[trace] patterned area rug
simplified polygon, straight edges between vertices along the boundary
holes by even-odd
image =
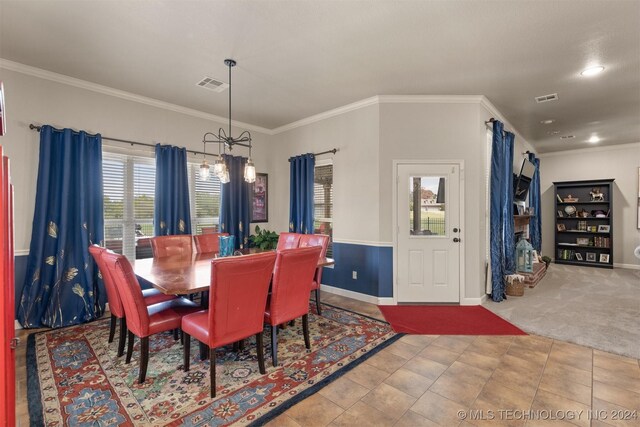
[[[267,374],[259,374],[255,352],[255,337],[248,340],[243,351],[234,352],[231,347],[218,349],[216,370],[217,398],[209,398],[209,361],[200,361],[197,340],[192,340],[190,372],[182,372],[182,346],[168,333],[155,335],[150,340],[150,357],[146,382],[141,385],[137,383],[139,340],[136,344],[131,364],[125,364],[124,356],[117,358],[117,339],[108,345],[108,320],[32,334],[29,338],[27,353],[29,409],[32,425],[63,426],[151,425],[158,426],[209,426],[262,424],[321,388],[398,338],[389,325],[384,322],[328,305],[323,305],[323,316],[317,316],[314,310],[309,317],[311,350],[305,349],[300,320],[295,326],[279,331],[278,344],[279,368],[272,367],[269,344],[265,349]],[[265,332],[264,342],[269,343],[269,334]]]

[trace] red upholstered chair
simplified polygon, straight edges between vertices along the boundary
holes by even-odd
[[[182,329],[185,335],[184,352],[184,370],[189,371],[190,353],[190,337],[192,336],[209,347],[211,394],[214,398],[216,393],[215,380],[215,349],[222,346],[242,340],[252,335],[256,336],[256,344],[260,373],[265,374],[262,333],[264,310],[271,277],[274,267],[276,255],[273,251],[247,256],[214,259],[211,264],[211,281],[209,309],[185,316],[182,320]]]
[[[198,305],[184,298],[178,298],[152,305],[146,306],[144,297],[130,263],[123,255],[104,253],[103,257],[107,268],[111,273],[122,301],[125,313],[128,332],[128,339],[126,363],[130,362],[133,350],[134,336],[138,336],[141,340],[139,379],[139,384],[145,381],[149,355],[149,336],[161,332],[175,330],[181,327],[181,320],[184,315],[200,310]]]
[[[264,322],[271,326],[271,346],[273,366],[277,366],[277,334],[278,326],[302,316],[303,333],[306,349],[310,348],[308,325],[309,295],[311,288],[311,284],[321,250],[321,247],[306,247],[308,248],[285,249],[277,253],[275,268],[273,275],[271,293],[269,297],[264,315]]]
[[[151,238],[151,245],[154,258],[160,258],[177,255],[191,255],[193,251],[192,235],[171,235],[169,236],[159,236]]]
[[[197,253],[204,253],[219,252],[219,236],[229,236],[229,233],[210,233],[208,234],[194,235],[193,237]]]
[[[300,237],[299,247],[319,246],[323,249],[320,254],[320,258],[325,258],[327,252],[329,241],[329,236],[318,234],[307,234]],[[322,267],[317,267],[315,273],[312,283],[311,288],[315,295],[316,306],[318,315],[321,315],[320,296],[320,288],[322,273]]]
[[[120,330],[118,348],[118,358],[124,354],[124,347],[126,340],[126,318],[123,305],[119,295],[113,278],[103,259],[103,254],[116,254],[96,245],[91,245],[89,250],[100,270],[107,295],[107,299],[111,316],[110,332],[108,340],[109,343],[113,342],[117,319],[120,319]],[[177,297],[173,295],[166,295],[155,289],[146,289],[142,291],[144,302],[147,306],[166,301],[169,301]]]
[[[297,248],[299,243],[300,238],[302,235],[298,233],[282,232],[284,233],[280,233],[277,246],[277,251],[284,249],[288,249]]]

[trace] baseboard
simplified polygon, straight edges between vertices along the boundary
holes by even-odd
[[[361,301],[378,305],[381,304],[386,305],[390,304],[386,300],[393,300],[393,298],[380,298],[373,296],[357,292],[322,284],[320,289],[325,292],[346,297]],[[385,302],[381,302],[382,299]]]
[[[619,268],[632,269],[636,270],[640,270],[640,265],[635,264],[631,264],[613,263],[614,267]]]
[[[487,300],[488,296],[486,294],[481,297],[477,298],[462,298],[460,302],[461,307],[462,306],[468,306],[481,305]]]

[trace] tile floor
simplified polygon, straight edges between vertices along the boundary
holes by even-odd
[[[269,426],[448,426],[520,425],[535,426],[555,425],[602,426],[612,425],[640,426],[640,360],[627,358],[581,346],[538,336],[431,336],[407,335],[270,422]],[[17,384],[17,411],[18,425],[25,426],[29,424],[26,394],[26,332],[20,330],[21,342],[16,354]],[[324,293],[322,301],[378,318],[383,318],[375,305]],[[619,418],[636,417],[626,421]]]

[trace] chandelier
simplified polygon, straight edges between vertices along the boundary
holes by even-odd
[[[251,153],[252,143],[250,131],[245,131],[240,134],[238,138],[231,137],[231,69],[236,65],[236,61],[232,59],[225,59],[224,62],[229,68],[229,94],[228,135],[223,128],[219,128],[217,135],[211,132],[205,133],[203,137],[203,160],[200,166],[200,179],[207,180],[210,174],[210,167],[206,159],[206,143],[218,143],[218,158],[213,165],[213,174],[218,177],[222,184],[230,182],[229,169],[224,160],[224,155],[227,149],[231,152],[235,145],[249,148],[249,157],[244,170],[244,180],[249,183],[255,182],[256,176],[255,166],[251,158]]]

